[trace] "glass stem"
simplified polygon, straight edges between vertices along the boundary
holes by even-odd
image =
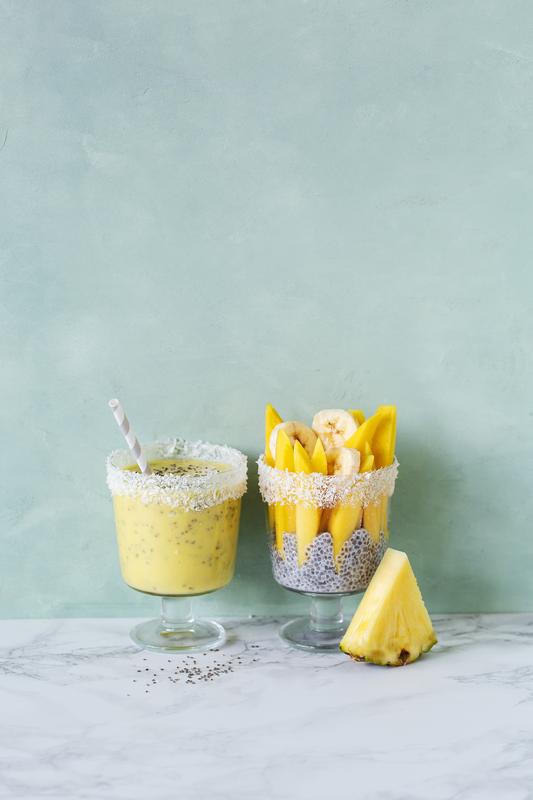
[[[190,628],[194,621],[194,616],[192,610],[192,598],[184,597],[162,597],[162,611],[161,615],[163,626],[168,630],[186,630]]]
[[[315,596],[311,597],[310,626],[313,630],[323,632],[336,630],[343,628],[343,620],[342,597]]]

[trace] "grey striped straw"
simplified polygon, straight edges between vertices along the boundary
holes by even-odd
[[[118,399],[113,399],[109,401],[109,406],[134,458],[143,474],[150,474],[151,471],[141,446],[137,438],[131,429],[129,422],[121,405]]]

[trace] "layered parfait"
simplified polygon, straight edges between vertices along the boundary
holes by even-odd
[[[368,585],[385,552],[388,536],[389,500],[393,493],[398,467],[395,457],[396,411],[395,406],[381,406],[367,419],[361,410],[330,409],[318,411],[310,426],[295,420],[284,421],[271,405],[267,405],[265,419],[265,452],[259,459],[259,485],[262,498],[267,505],[271,560],[275,580],[286,588],[306,593],[348,594],[364,590]]]

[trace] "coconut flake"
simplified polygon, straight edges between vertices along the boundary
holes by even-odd
[[[259,488],[263,501],[269,505],[277,503],[287,505],[295,503],[322,508],[331,508],[339,504],[348,505],[356,505],[360,504],[364,507],[376,502],[383,496],[392,496],[398,471],[399,464],[396,458],[390,466],[363,473],[355,473],[351,476],[296,473],[268,466],[262,454],[257,462],[259,470]]]
[[[148,461],[177,458],[188,458],[216,462],[227,465],[231,469],[221,472],[215,469],[211,469],[200,475],[166,473],[160,474],[151,473],[147,475],[126,469],[134,465],[130,450],[116,450],[109,455],[106,462],[108,487],[112,495],[137,497],[145,504],[158,503],[188,511],[200,511],[229,500],[236,500],[242,497],[247,488],[247,460],[245,455],[236,449],[223,445],[216,445],[200,441],[191,442],[183,439],[174,438],[149,444],[143,447]]]

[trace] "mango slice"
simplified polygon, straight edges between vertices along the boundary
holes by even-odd
[[[382,516],[382,511],[381,500],[375,503],[370,504],[363,509],[363,526],[367,531],[374,542],[378,544],[380,535]]]
[[[280,553],[283,553],[283,533],[287,532],[292,534],[295,530],[295,510],[292,504],[286,505],[275,503],[275,520],[276,546]],[[281,430],[277,436],[276,449],[275,466],[277,469],[294,471],[294,461],[293,450],[289,439],[286,433]]]
[[[271,404],[267,404],[265,408],[265,452],[264,450],[265,462],[270,466],[274,466],[275,454],[271,453],[269,445],[270,436],[274,427],[284,421],[274,407]]]
[[[381,499],[381,523],[380,527],[384,534],[387,539],[389,538],[388,513],[389,507],[389,498],[385,494]]]
[[[374,455],[370,453],[362,457],[361,465],[360,468],[360,472],[365,472],[372,471],[375,467],[375,462]]]
[[[320,438],[317,438],[311,460],[312,472],[316,472],[322,474],[327,474],[327,459],[323,444]]]
[[[298,563],[300,567],[305,561],[308,547],[319,531],[321,514],[321,509],[315,506],[302,504],[296,504],[296,528]],[[294,468],[295,472],[309,474],[312,472],[312,461],[304,448],[299,441],[296,441],[294,447]]]
[[[368,444],[374,453],[372,444],[374,435],[384,416],[383,412],[378,409],[374,415],[363,422],[351,437],[346,441],[344,446],[350,448],[352,447],[358,449],[362,456],[365,454],[365,445]]]
[[[362,508],[360,503],[354,506],[341,504],[332,509],[328,521],[328,529],[333,539],[334,557],[337,558],[344,544],[354,531],[360,527],[362,516]]]
[[[352,416],[354,418],[358,425],[362,425],[365,420],[365,415],[363,411],[359,409],[349,409],[348,411]]]
[[[381,418],[372,438],[371,445],[377,468],[385,467],[391,465],[394,459],[396,435],[396,421],[397,415],[395,406],[380,406],[377,413],[379,413]]]

